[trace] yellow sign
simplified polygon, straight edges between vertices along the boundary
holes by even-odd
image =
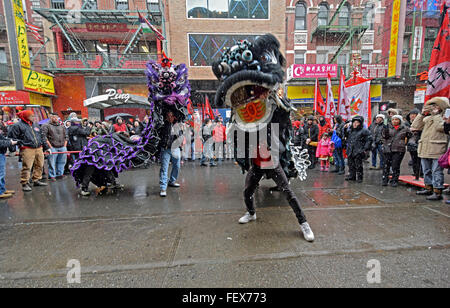
[[[41,93],[45,94],[54,95],[55,93],[53,77],[49,76],[45,74],[30,70],[26,68],[22,68],[23,81],[24,87],[27,90]]]
[[[391,29],[390,42],[389,56],[388,73],[388,77],[392,77],[396,76],[397,55],[398,43],[399,26],[400,14],[401,0],[394,0],[393,4],[392,15]]]
[[[307,86],[288,86],[287,93],[287,98],[292,99],[302,100],[306,103],[310,103],[314,102],[315,85],[309,85]],[[371,84],[370,90],[371,100],[374,101],[381,101],[382,95],[382,84]],[[333,96],[337,102],[339,90],[339,85],[334,85],[336,86],[332,86]],[[320,88],[322,95],[326,94],[326,86],[320,86]]]
[[[30,60],[29,49],[27,39],[27,31],[25,22],[24,18],[24,14],[21,0],[11,0],[13,4],[14,15],[15,19],[16,31],[18,46],[19,55],[22,67],[30,68]]]
[[[29,92],[30,100],[30,104],[34,105],[38,105],[52,108],[52,102],[50,97],[47,97],[40,94],[30,93]]]

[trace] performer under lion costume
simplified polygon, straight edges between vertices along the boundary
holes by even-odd
[[[306,241],[314,241],[314,235],[300,206],[298,199],[290,187],[288,177],[297,177],[299,171],[303,176],[307,166],[303,154],[296,149],[294,154],[303,161],[293,161],[290,142],[292,125],[290,119],[290,112],[294,109],[288,100],[282,96],[282,86],[285,74],[284,69],[286,62],[279,49],[280,45],[277,39],[270,33],[257,38],[253,44],[247,41],[243,41],[225,51],[222,59],[214,63],[212,67],[214,73],[221,83],[216,93],[215,102],[217,107],[226,105],[232,108],[232,116],[231,120],[234,125],[232,140],[234,146],[236,160],[247,174],[245,182],[244,196],[247,212],[238,222],[247,223],[256,219],[256,215],[254,203],[254,194],[262,177],[273,179],[279,189],[285,196],[295,213]]]
[[[117,183],[116,179],[120,173],[133,167],[145,165],[153,158],[159,155],[159,145],[161,141],[161,129],[164,123],[164,118],[168,111],[172,111],[180,121],[184,120],[187,114],[187,101],[190,95],[190,87],[187,68],[184,64],[174,66],[169,58],[164,55],[160,63],[149,61],[146,71],[149,91],[150,112],[149,121],[142,133],[138,136],[133,136],[129,138],[122,133],[114,133],[104,136],[98,136],[90,140],[82,151],[72,167],[71,172],[76,182],[77,186],[81,186],[81,194],[85,196],[90,194],[88,187],[90,182],[101,188],[101,192],[105,192],[107,187],[114,189],[121,188]]]

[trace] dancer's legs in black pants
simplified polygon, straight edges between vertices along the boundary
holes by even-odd
[[[254,166],[251,167],[247,175],[245,183],[244,197],[247,208],[249,214],[253,215],[255,214],[254,201],[254,193],[257,187],[259,182],[264,174],[272,178],[277,185],[279,189],[285,196],[289,204],[293,210],[297,218],[299,223],[301,224],[307,221],[303,211],[302,210],[299,202],[295,194],[290,187],[287,177],[280,165],[274,169],[260,169]]]
[[[87,190],[93,174],[95,172],[96,168],[93,166],[88,165],[88,166],[85,167],[83,176],[81,186],[83,190]]]

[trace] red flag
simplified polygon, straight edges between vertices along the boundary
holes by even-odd
[[[325,115],[325,105],[323,97],[320,91],[320,88],[318,79],[316,79],[315,92],[314,111],[315,113],[319,113],[321,115]]]
[[[333,118],[336,114],[336,108],[333,95],[331,79],[331,76],[328,72],[327,84],[327,88],[326,107],[325,118],[331,125],[331,122]]]
[[[441,26],[437,37],[434,44],[430,60],[427,85],[428,84],[425,98],[425,102],[432,98],[437,96],[450,97],[450,32],[448,11],[448,7],[444,4],[441,19]]]
[[[214,120],[215,116],[214,118],[214,113],[210,105],[208,96],[206,94],[205,97],[205,110],[206,114],[208,114],[210,118],[210,119]]]
[[[339,93],[338,110],[338,114],[341,115],[343,120],[346,121],[351,119],[351,115],[350,106],[345,96],[345,77],[342,66],[341,68],[340,75]]]
[[[192,115],[194,112],[194,111],[191,100],[190,99],[189,97],[188,101],[187,108],[188,113]]]
[[[45,43],[44,39],[39,32],[43,30],[42,29],[32,24],[25,21],[27,29],[30,31],[34,38],[42,44],[44,45]]]

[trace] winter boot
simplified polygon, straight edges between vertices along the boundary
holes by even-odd
[[[432,201],[436,201],[441,200],[443,199],[442,194],[442,189],[434,189],[434,193],[430,196],[426,198],[427,200]]]
[[[345,167],[341,167],[338,173],[338,175],[342,175],[345,174]]]
[[[431,185],[426,185],[424,189],[417,191],[416,194],[417,195],[429,196],[433,194],[433,186]]]
[[[382,181],[382,186],[388,186],[388,178],[383,176]]]
[[[355,181],[356,179],[356,177],[351,175],[347,175],[349,176],[346,176],[345,180],[348,181]]]

